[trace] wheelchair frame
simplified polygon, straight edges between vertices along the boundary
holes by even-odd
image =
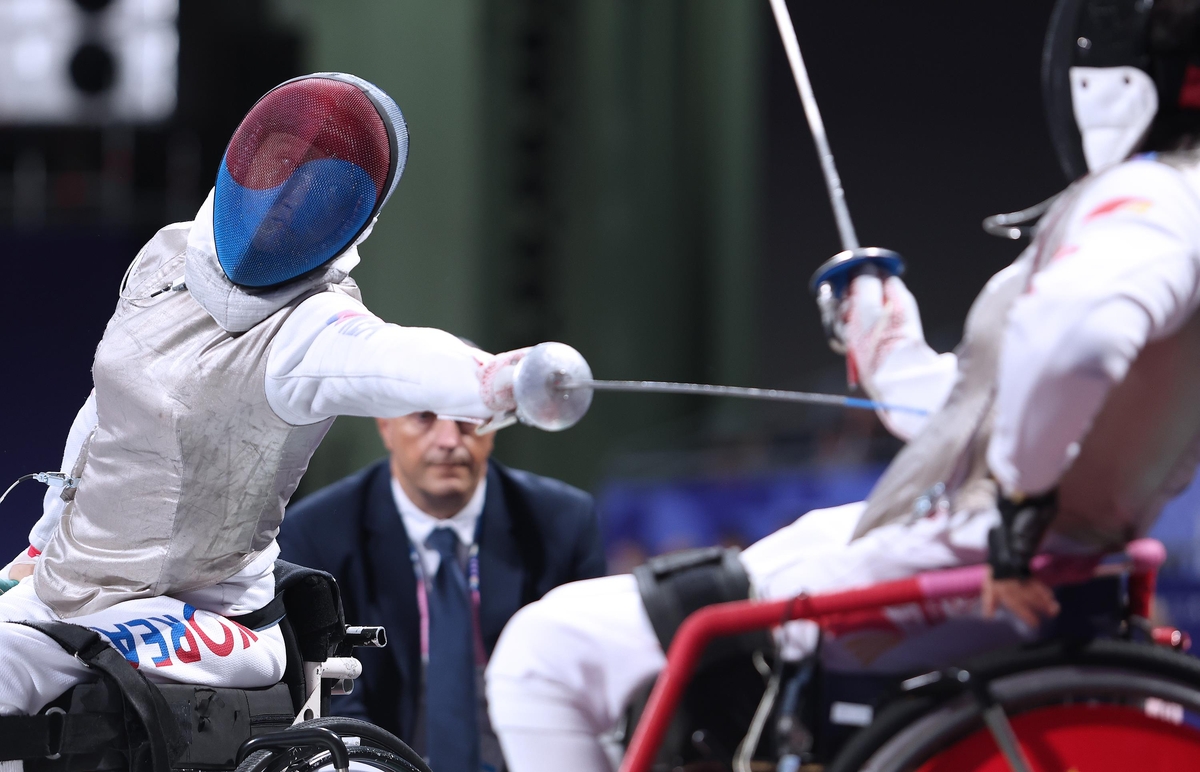
[[[684,691],[708,643],[715,638],[775,627],[792,620],[805,619],[821,622],[825,618],[880,609],[884,607],[958,597],[978,597],[986,575],[986,566],[970,566],[918,574],[908,578],[840,592],[770,601],[747,600],[711,605],[691,614],[680,627],[667,654],[667,662],[657,680],[625,754],[620,772],[649,772]],[[1041,555],[1033,566],[1037,577],[1053,585],[1083,582],[1101,574],[1128,573],[1129,610],[1134,617],[1149,619],[1157,572],[1167,556],[1160,542],[1143,539],[1129,543],[1121,564],[1101,564],[1099,558],[1053,558]],[[1030,769],[1007,719],[997,723],[988,718],[987,724],[1013,770]],[[1149,631],[1155,643],[1178,646],[1182,642],[1177,631]]]

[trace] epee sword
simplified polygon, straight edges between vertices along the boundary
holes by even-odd
[[[861,248],[845,198],[845,194],[829,143],[821,114],[813,92],[796,34],[785,0],[770,0],[770,5],[800,97],[804,112],[816,149],[843,249],[851,251]]]
[[[918,408],[888,404],[867,399],[842,395],[788,390],[676,382],[623,380],[583,379],[573,380],[561,375],[554,387],[561,390],[592,389],[598,391],[652,393],[730,397],[769,401],[817,404],[872,410],[883,410],[926,415],[928,411]]]
[[[553,432],[573,426],[589,409],[594,391],[685,394],[832,405],[839,407],[927,414],[924,409],[888,404],[850,396],[770,389],[656,381],[626,381],[594,379],[586,360],[574,349],[562,343],[544,343],[534,347],[519,364],[514,377],[514,394],[517,404],[516,417],[523,422]],[[810,280],[810,288],[815,292],[830,346],[842,354],[840,342],[832,333],[837,304],[854,276],[866,270],[881,275],[901,275],[905,264],[899,253],[881,248],[860,246],[819,109],[785,0],[769,0],[814,142],[843,250],[821,265]],[[484,431],[496,430],[512,420],[489,423]]]
[[[927,411],[918,408],[887,404],[849,396],[808,392],[658,381],[627,381],[594,379],[588,364],[581,354],[569,345],[556,342],[546,342],[533,347],[517,365],[513,381],[513,394],[517,407],[514,415],[488,423],[478,431],[486,433],[518,421],[548,431],[560,431],[576,424],[588,411],[595,391],[659,393],[746,398],[759,400],[821,404],[848,408],[905,412],[924,415]]]
[[[893,250],[861,246],[851,218],[843,187],[828,140],[822,117],[814,94],[789,11],[785,0],[769,0],[775,22],[797,87],[804,112],[816,149],[843,250],[822,264],[810,279],[810,288],[816,295],[827,339],[836,353],[845,353],[842,344],[832,332],[835,326],[837,302],[845,292],[852,277],[863,272],[873,272],[881,276],[902,275],[905,269],[904,259]]]

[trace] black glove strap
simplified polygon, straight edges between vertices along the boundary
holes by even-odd
[[[1030,564],[1044,536],[1057,512],[1057,490],[1035,497],[1016,502],[1002,497],[997,501],[1002,523],[989,531],[989,561],[995,579],[1026,578],[1031,576]]]

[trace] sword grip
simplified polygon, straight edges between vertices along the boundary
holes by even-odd
[[[823,330],[827,343],[834,352],[842,355],[846,355],[846,345],[841,333],[841,303],[847,292],[851,281],[857,276],[870,273],[883,278],[902,275],[905,269],[904,259],[894,251],[877,248],[861,248],[841,252],[821,265],[810,280],[810,288],[814,293],[820,314]]]
[[[899,254],[891,250],[871,247],[843,251],[826,261],[819,267],[810,280],[810,290],[819,296],[822,286],[827,285],[839,301],[845,294],[852,279],[868,268],[876,270],[881,278],[904,275],[906,268],[905,262]]]

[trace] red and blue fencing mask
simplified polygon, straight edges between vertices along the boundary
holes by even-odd
[[[224,273],[235,284],[253,288],[272,287],[310,272],[345,252],[370,226],[400,178],[407,157],[408,137],[405,121],[394,101],[381,89],[355,76],[339,73],[320,73],[289,80],[266,94],[252,108],[232,136],[219,169],[214,195],[213,222],[217,258]]]

